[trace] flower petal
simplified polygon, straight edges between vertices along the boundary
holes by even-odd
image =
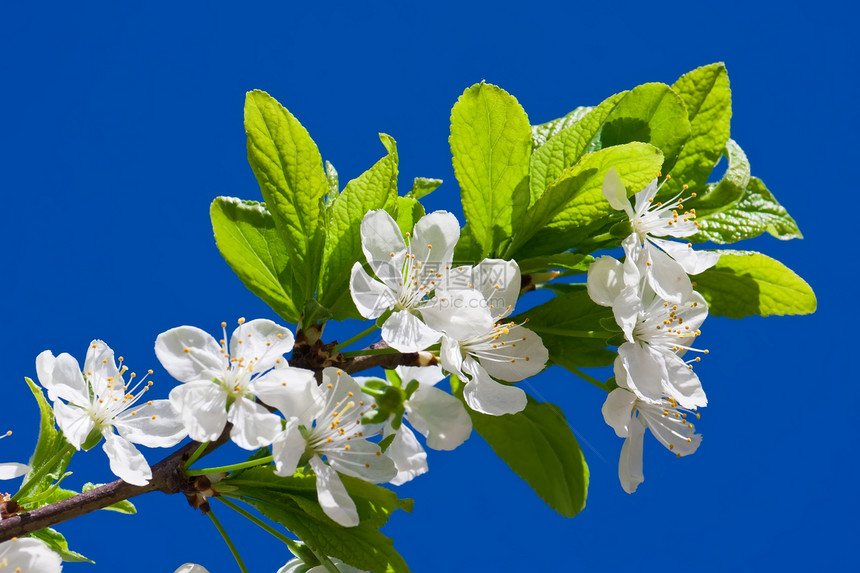
[[[460,236],[460,224],[452,213],[445,211],[435,211],[424,216],[415,224],[411,244],[411,250],[417,261],[422,261],[419,284],[428,284],[427,278],[431,273],[440,272],[450,266],[453,258],[453,252]]]
[[[174,573],[209,573],[209,571],[205,568],[200,565],[196,564],[189,563],[185,563],[178,568]]]
[[[357,309],[364,318],[374,319],[380,316],[388,309],[394,306],[397,297],[390,287],[373,278],[365,271],[360,263],[356,262],[352,268],[350,282],[350,294]]]
[[[602,306],[611,307],[625,286],[622,263],[609,256],[601,256],[590,265],[587,272],[587,290],[592,301]]]
[[[8,541],[0,543],[0,564],[10,572],[35,573],[59,573],[62,569],[62,564],[60,556],[45,545],[42,541],[32,538],[14,538]]]
[[[295,418],[288,421],[286,427],[274,440],[272,444],[272,453],[275,466],[274,474],[284,477],[291,476],[295,473],[298,463],[306,448],[306,441],[302,435],[298,428],[298,422]]]
[[[615,433],[619,437],[625,438],[629,436],[629,429],[636,399],[636,395],[628,390],[623,388],[615,388],[607,397],[601,409],[605,422],[614,429]]]
[[[74,406],[67,405],[58,399],[54,404],[54,412],[56,421],[58,426],[63,432],[64,436],[69,443],[77,449],[80,450],[95,426],[94,421],[87,410]]]
[[[385,210],[370,210],[363,218],[360,229],[362,250],[371,268],[380,280],[392,288],[397,287],[397,281],[406,256],[406,244],[400,229],[396,223]]]
[[[152,477],[149,465],[141,453],[127,440],[111,432],[105,432],[105,442],[102,447],[109,459],[111,471],[117,476],[130,484],[141,486],[146,485]]]
[[[169,400],[155,400],[136,407],[130,407],[113,421],[114,426],[120,435],[131,442],[148,447],[173,447],[188,435],[178,412],[171,405]]]
[[[679,457],[695,453],[702,440],[701,434],[696,434],[694,426],[683,417],[666,402],[664,405],[641,405],[640,410],[640,416],[647,422],[647,426],[658,441]]]
[[[169,395],[170,404],[178,412],[190,438],[199,442],[211,441],[217,439],[223,431],[227,421],[226,394],[219,386],[211,382],[199,381],[184,384],[173,388]]]
[[[386,455],[393,461],[397,471],[396,476],[389,481],[394,485],[401,485],[428,471],[427,455],[410,429],[402,424],[386,451]],[[390,435],[394,431],[387,427],[386,436]]]
[[[401,352],[416,352],[427,348],[439,340],[441,333],[429,327],[416,316],[407,311],[399,311],[392,314],[383,325],[381,331],[381,338],[392,347]]]
[[[301,424],[310,424],[316,416],[324,401],[312,371],[293,367],[285,367],[272,370],[252,381],[249,389],[264,403],[279,410],[288,419],[294,417],[298,418]]]
[[[466,376],[462,373],[463,357],[459,343],[444,334],[441,339],[440,352],[440,360],[444,369],[462,378]]]
[[[190,326],[180,326],[161,333],[157,338],[155,345],[155,352],[163,367],[176,379],[182,382],[209,381],[222,377],[228,365],[227,359],[222,353],[222,349],[218,342],[210,335],[201,329]]]
[[[720,257],[720,253],[711,251],[695,250],[690,243],[687,244],[655,238],[651,238],[650,241],[660,248],[680,264],[686,273],[690,275],[696,275],[714,266],[718,261]]]
[[[319,456],[314,455],[309,461],[310,465],[316,476],[318,500],[324,512],[337,523],[345,527],[353,527],[359,525],[359,518],[355,504],[348,494],[336,471],[322,462]]]
[[[521,288],[521,275],[517,262],[512,260],[508,261],[499,259],[484,259],[473,269],[473,280],[474,288],[478,289],[484,296],[494,319],[507,316],[514,310]]]
[[[476,362],[472,359],[467,359],[464,363],[464,369],[471,378],[465,386],[463,395],[466,402],[473,410],[486,414],[495,415],[513,414],[523,410],[527,404],[527,398],[523,390],[517,387],[502,384],[492,379],[486,371]]]
[[[406,366],[396,366],[395,371],[405,386],[410,382],[414,380],[419,382],[420,386],[426,386],[430,387],[434,386],[439,382],[443,380],[446,376],[440,365],[435,365],[426,367]]]
[[[413,427],[427,438],[427,446],[437,450],[453,450],[461,444],[470,436],[472,429],[472,422],[462,403],[455,397],[437,388],[430,386],[420,386],[405,403],[408,421]]]
[[[602,193],[613,209],[623,211],[628,214],[628,217],[632,218],[634,213],[627,195],[627,191],[620,177],[614,168],[610,168],[605,175],[602,184]],[[637,195],[637,201],[639,195],[644,193],[640,191]]]
[[[483,336],[491,332],[495,323],[487,301],[482,293],[474,288],[449,291],[441,290],[437,292],[431,303],[421,308],[421,314],[428,327],[438,332],[442,332],[455,340],[463,340]]]
[[[665,362],[668,376],[664,383],[664,389],[667,395],[673,398],[684,408],[690,408],[703,407],[707,405],[707,398],[697,375],[681,358],[673,354],[664,354]]]
[[[248,450],[255,450],[269,445],[281,431],[281,418],[270,412],[263,406],[245,397],[240,397],[231,405],[226,419],[233,424],[230,433],[232,441],[242,448]]]
[[[540,337],[529,329],[519,325],[500,329],[493,343],[497,348],[486,348],[487,344],[482,344],[480,351],[471,346],[465,348],[468,353],[479,360],[482,367],[493,377],[497,379],[512,382],[516,382],[535,375],[543,370],[548,359],[548,352]]]
[[[84,370],[90,383],[91,383],[94,391],[97,396],[105,396],[108,392],[108,384],[115,385],[118,383],[118,388],[123,386],[121,375],[115,361],[114,352],[106,343],[100,340],[93,340],[88,348],[84,366]]]
[[[644,481],[643,466],[644,427],[637,419],[630,422],[628,436],[623,443],[619,460],[619,477],[623,490],[630,494],[635,492],[639,484]]]
[[[645,246],[642,257],[647,269],[645,273],[650,287],[665,300],[674,303],[678,303],[689,298],[692,293],[692,284],[682,266],[662,251],[649,242]]]
[[[263,372],[275,366],[277,360],[282,359],[283,355],[291,351],[294,345],[294,336],[290,330],[267,319],[256,319],[240,324],[232,333],[230,341],[230,359],[238,359],[239,363],[253,368],[254,372]]]
[[[618,349],[618,356],[614,362],[614,371],[619,384],[625,386],[643,398],[650,400],[661,400],[663,393],[663,380],[668,378],[662,354],[652,350],[649,346],[638,343],[625,342]]]
[[[37,375],[40,383],[48,392],[49,400],[56,401],[58,397],[81,406],[87,406],[91,403],[88,385],[84,379],[77,361],[69,354],[63,353],[56,357],[47,349],[38,355],[36,361]]]
[[[328,446],[318,448],[318,453],[325,454],[332,468],[341,473],[376,484],[389,482],[397,473],[393,460],[387,456],[382,454],[378,444],[362,439],[355,439],[348,441],[335,442]]]
[[[12,462],[8,462],[6,463],[0,463],[0,480],[7,480],[19,477],[30,471],[30,467],[23,464]]]

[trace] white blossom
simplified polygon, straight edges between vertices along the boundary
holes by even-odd
[[[361,224],[361,243],[367,261],[376,278],[368,274],[357,261],[352,268],[350,287],[351,296],[360,314],[369,319],[376,319],[388,311],[393,311],[382,326],[381,338],[392,347],[402,352],[414,352],[422,350],[438,341],[441,334],[430,328],[422,321],[421,312],[431,294],[442,284],[453,259],[453,250],[459,239],[460,226],[453,214],[443,211],[437,211],[424,216],[414,225],[414,231],[404,240],[398,225],[384,209],[367,212]]]
[[[362,392],[356,381],[342,370],[327,368],[323,370],[321,387],[314,380],[292,381],[286,386],[292,398],[276,405],[288,420],[285,430],[278,435],[271,446],[277,475],[289,476],[294,474],[300,461],[309,456],[308,463],[316,475],[318,500],[326,514],[336,522],[346,527],[358,526],[359,520],[356,507],[337,473],[362,479],[375,484],[388,482],[398,473],[392,460],[383,455],[378,445],[366,439],[378,433],[380,426],[362,425],[362,415],[376,406]]]
[[[42,352],[36,359],[36,368],[39,380],[54,403],[54,412],[57,423],[69,443],[79,450],[87,444],[95,432],[105,438],[103,448],[109,459],[112,472],[130,484],[145,485],[151,477],[151,471],[144,457],[133,444],[139,444],[148,447],[171,447],[183,439],[186,433],[177,415],[167,400],[144,401],[143,397],[153,383],[145,376],[138,380],[135,373],[130,373],[128,382],[123,378],[127,370],[120,356],[118,366],[114,358],[114,351],[101,340],[93,340],[88,349],[83,372],[74,358],[65,352],[56,357],[49,351]]]
[[[277,573],[328,573],[324,565],[318,565],[313,567],[309,567],[299,558],[294,558],[285,564]],[[368,573],[347,564],[340,560],[335,558],[330,558],[331,562],[336,566],[340,573]]]
[[[189,563],[186,563],[177,568],[174,573],[209,573],[209,571],[201,565]]]
[[[45,545],[42,541],[28,537],[23,538],[16,538],[0,543],[0,571],[12,573],[59,573],[63,568],[60,556]]]
[[[13,462],[6,462],[4,463],[0,463],[0,479],[5,480],[13,479],[21,476],[27,473],[30,469],[30,467],[24,464]],[[4,434],[0,435],[0,439],[4,438],[12,434],[11,430]]]
[[[313,380],[313,372],[290,367],[282,356],[293,349],[294,337],[289,330],[269,320],[259,319],[247,322],[240,318],[238,327],[233,331],[228,347],[225,330],[220,343],[203,330],[189,326],[180,326],[160,334],[156,340],[155,352],[165,369],[175,378],[185,383],[170,391],[170,402],[179,413],[191,439],[202,442],[215,440],[221,435],[228,421],[232,423],[230,434],[232,441],[244,449],[253,450],[269,445],[282,429],[281,418],[256,401],[256,397],[266,394],[266,403],[276,407],[281,388],[290,382]]]

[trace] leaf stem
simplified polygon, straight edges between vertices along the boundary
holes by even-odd
[[[183,465],[183,469],[186,469],[199,458],[209,444],[211,442],[207,441],[200,444],[200,445]]]
[[[602,390],[607,391],[607,388],[605,384],[596,379],[573,367],[566,367],[566,369],[573,373],[584,380],[601,389]]]
[[[251,460],[245,462],[229,465],[209,468],[185,470],[185,475],[190,476],[196,476],[235,471],[270,463],[274,460],[272,456],[267,456],[267,457]]]
[[[300,545],[294,540],[288,537],[235,503],[226,498],[224,494],[215,498],[278,539],[284,543],[295,556],[303,559],[309,549]]]
[[[400,352],[393,348],[383,348],[375,349],[371,348],[356,351],[346,352],[342,355],[346,358],[364,356],[378,355],[391,354],[399,354]]]
[[[11,500],[16,501],[27,493],[67,454],[76,449],[70,444],[66,443],[65,447],[61,448],[32,475],[21,487],[17,493],[12,496]]]
[[[539,326],[528,324],[528,328],[538,333],[543,333],[569,337],[584,338],[607,338],[611,337],[611,334],[604,331],[585,331],[571,330],[547,327]]]
[[[356,335],[341,343],[332,348],[332,353],[337,352],[346,347],[364,338],[369,335],[375,331],[379,328],[374,321],[374,323],[370,327]]]
[[[249,573],[239,553],[226,531],[216,517],[210,506],[210,510],[207,514],[225,541],[240,569],[242,573]]]

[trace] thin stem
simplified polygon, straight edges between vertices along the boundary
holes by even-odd
[[[271,463],[273,459],[272,455],[267,457],[251,460],[245,462],[224,466],[208,468],[186,470],[184,475],[191,476],[196,476],[228,472],[234,471]]]
[[[249,573],[235,546],[225,530],[216,517],[210,506],[210,510],[207,514],[225,541],[228,546],[242,573]]]
[[[379,328],[375,322],[370,327],[358,334],[350,338],[344,342],[339,344],[332,348],[331,353],[337,352],[346,347],[362,339],[375,331]]]
[[[553,334],[563,336],[582,338],[608,338],[612,335],[604,331],[579,331],[546,327],[540,326],[536,326],[529,324],[528,327],[532,330],[539,333]]]
[[[312,550],[314,554],[328,573],[340,573],[340,571],[331,561],[327,556],[320,553]]]
[[[376,355],[395,354],[399,354],[399,351],[393,348],[382,348],[376,349],[370,348],[361,350],[342,353],[345,358],[353,357],[366,356]]]
[[[223,495],[215,497],[215,498],[278,539],[283,542],[296,557],[302,558],[303,548],[295,541],[280,532],[238,505],[228,499]]]
[[[190,457],[183,465],[183,469],[187,469],[194,462],[200,457],[210,443],[211,442],[207,441],[200,444],[200,445]]]
[[[608,391],[606,385],[598,380],[573,367],[565,367],[570,371],[579,377],[604,391]]]
[[[53,457],[43,464],[41,468],[28,479],[21,487],[17,493],[12,496],[11,500],[16,501],[28,492],[68,453],[75,450],[74,446],[66,443],[66,446],[57,451]]]

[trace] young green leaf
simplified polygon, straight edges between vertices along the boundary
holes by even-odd
[[[542,124],[532,126],[532,137],[533,149],[536,150],[561,131],[575,124],[592,111],[595,107],[587,106],[579,106],[564,116]]]
[[[425,210],[422,204],[414,198],[407,195],[404,197],[398,197],[396,201],[396,210],[397,216],[395,219],[398,226],[403,234],[412,231],[416,222],[425,215]]]
[[[413,186],[406,196],[413,199],[418,200],[429,194],[437,188],[444,182],[440,179],[434,179],[430,178],[416,177],[413,182]]]
[[[217,246],[223,257],[249,290],[264,301],[280,316],[290,323],[297,323],[300,315],[300,303],[295,282],[295,269],[291,266],[286,247],[275,225],[274,219],[265,206],[258,203],[229,197],[217,197],[209,209]]]
[[[53,409],[44,396],[42,389],[29,378],[24,378],[38,404],[40,415],[40,427],[39,436],[36,447],[29,461],[30,470],[25,476],[22,483],[27,484],[33,476],[45,469],[46,464],[50,463],[60,450],[66,447],[66,442],[60,431],[56,429]],[[32,497],[50,488],[54,481],[62,476],[69,464],[74,452],[71,451],[60,459],[55,461],[47,470],[41,479],[24,493],[27,497]]]
[[[517,261],[522,274],[561,269],[569,271],[586,272],[589,266],[594,260],[592,256],[576,253],[567,252],[559,254],[537,257]]]
[[[743,318],[749,316],[800,315],[813,313],[817,307],[817,299],[809,284],[780,262],[760,253],[748,251],[723,251],[715,267],[693,277],[695,287],[709,303],[709,312],[713,315],[731,318]]]
[[[750,164],[744,152],[734,140],[730,139],[726,143],[724,153],[728,160],[728,167],[722,179],[717,183],[707,185],[704,192],[700,193],[697,198],[689,201],[689,206],[695,208],[696,215],[703,218],[728,209],[743,197],[750,180]]]
[[[455,173],[460,185],[464,213],[474,238],[485,256],[493,254],[501,242],[511,236],[513,211],[526,208],[528,201],[528,175],[531,146],[531,128],[527,115],[515,98],[497,86],[481,83],[468,88],[452,108],[450,142]]]
[[[325,161],[325,171],[327,180],[329,187],[329,191],[327,195],[327,206],[331,204],[338,195],[340,191],[338,174],[333,164],[328,161]]]
[[[51,528],[45,528],[30,534],[30,537],[38,539],[45,543],[48,547],[59,555],[63,561],[70,562],[87,562],[93,564],[96,562],[76,552],[69,549],[68,544],[64,536],[59,532]]]
[[[692,240],[699,242],[710,240],[719,244],[725,244],[756,237],[766,232],[781,240],[785,240],[803,237],[796,223],[783,206],[779,204],[772,194],[760,179],[752,177],[742,198],[728,209],[700,220],[699,232]]]
[[[398,162],[394,140],[385,135],[383,141],[390,152],[357,178],[349,182],[331,206],[326,231],[318,298],[320,304],[330,309],[333,319],[360,318],[349,294],[349,281],[351,269],[354,263],[362,258],[360,228],[362,220],[368,211],[383,208],[395,214],[397,195]]]
[[[714,167],[719,160],[730,134],[731,104],[731,93],[728,76],[724,64],[716,63],[695,69],[679,78],[672,87],[684,102],[690,123],[690,135],[671,170],[672,177],[663,190],[668,197],[680,193],[682,184],[687,184],[691,190],[697,190],[705,185]],[[664,172],[669,173],[668,167]]]
[[[518,475],[554,510],[566,517],[574,517],[585,507],[589,477],[589,471],[579,445],[559,407],[549,403],[540,403],[529,396],[526,408],[519,413],[502,416],[490,416],[468,409],[475,430],[485,439],[495,452]]]
[[[252,91],[247,93],[245,107],[245,128],[247,136],[248,160],[260,185],[263,196],[286,247],[297,284],[296,302],[299,306],[313,296],[320,266],[323,232],[321,221],[321,200],[330,189],[319,151],[307,131],[291,113],[267,93],[260,91]]]

